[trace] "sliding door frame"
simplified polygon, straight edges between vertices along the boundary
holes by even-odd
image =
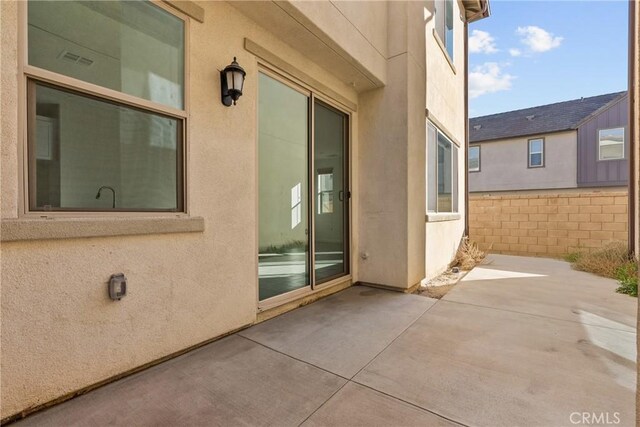
[[[259,261],[256,266],[256,288],[257,310],[261,311],[273,308],[312,294],[317,291],[351,279],[351,205],[350,200],[351,170],[350,163],[352,114],[347,107],[316,90],[311,86],[278,70],[258,59],[258,72],[263,74],[307,96],[308,108],[307,151],[307,190],[308,203],[307,201],[308,249],[309,284],[300,288],[262,300],[259,297]],[[346,259],[345,271],[343,275],[333,277],[316,285],[315,275],[315,210],[316,206],[315,197],[315,105],[316,101],[336,111],[345,116],[343,158],[343,173],[345,182],[343,186],[347,192],[344,198],[345,206],[343,210],[345,261]],[[256,132],[256,189],[259,195],[259,132]],[[259,260],[259,216],[260,202],[258,196],[256,206],[256,231],[257,248],[256,259]],[[258,110],[256,106],[256,130],[258,125]],[[256,88],[258,98],[260,88]]]

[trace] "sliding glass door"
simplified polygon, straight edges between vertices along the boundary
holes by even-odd
[[[309,290],[318,285],[348,273],[348,115],[316,99],[311,92],[294,86],[261,72],[259,76],[258,130],[259,172],[259,297],[260,301],[305,288]]]
[[[314,101],[314,173],[316,200],[315,207],[314,255],[315,283],[320,283],[347,273],[347,257],[348,253],[347,242],[348,221],[346,208],[349,194],[347,190],[346,167],[346,155],[348,122],[346,114],[332,108],[318,101]]]
[[[308,182],[309,106],[308,96],[260,72],[259,79],[259,103],[258,112],[259,152],[259,298],[262,300],[310,285],[309,270]]]

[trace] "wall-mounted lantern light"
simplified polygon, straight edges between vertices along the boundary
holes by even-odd
[[[235,56],[233,62],[220,72],[221,84],[221,93],[223,106],[224,105],[228,107],[232,105],[233,102],[234,106],[241,95],[246,74],[246,73],[242,67],[236,62],[236,58]]]

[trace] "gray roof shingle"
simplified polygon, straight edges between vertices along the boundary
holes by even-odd
[[[502,113],[473,118],[469,121],[469,142],[478,142],[522,136],[535,135],[567,130],[575,129],[581,121],[600,109],[626,95],[626,91],[584,98],[561,102]]]

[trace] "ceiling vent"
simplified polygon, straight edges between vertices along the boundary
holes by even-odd
[[[93,64],[94,62],[93,60],[65,50],[66,51],[62,51],[58,58],[62,60],[80,65],[87,67]]]
[[[529,115],[525,117],[527,118],[526,119],[530,121],[534,119],[535,117],[535,115]]]

